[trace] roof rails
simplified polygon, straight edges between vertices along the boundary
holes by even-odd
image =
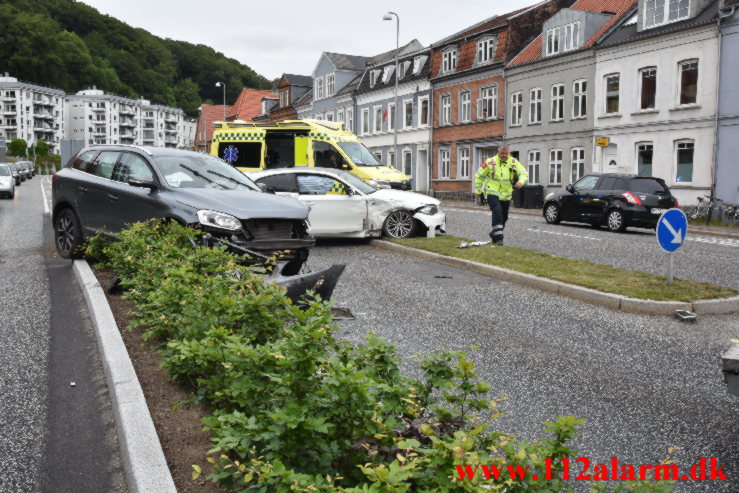
[[[93,144],[86,147],[102,147],[106,146],[115,147],[128,147],[137,149],[142,151],[146,153],[151,156],[153,156],[153,154],[150,150],[145,147],[137,145],[129,144]]]

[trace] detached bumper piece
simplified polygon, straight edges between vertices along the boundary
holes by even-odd
[[[284,276],[281,272],[287,264],[286,262],[279,262],[273,270],[266,280],[286,288],[288,297],[298,304],[307,292],[311,291],[318,295],[324,300],[329,300],[346,265],[340,264],[336,264],[322,271],[296,275]]]

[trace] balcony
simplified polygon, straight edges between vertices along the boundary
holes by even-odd
[[[176,117],[170,116],[168,116],[165,118],[165,122],[171,123],[175,123],[178,121]]]
[[[16,109],[8,109],[6,108],[3,112],[4,115],[16,115],[17,111]]]
[[[47,112],[43,112],[35,111],[34,112],[33,114],[34,118],[45,119],[54,119],[54,117],[51,113]]]
[[[14,96],[4,96],[0,99],[4,102],[15,102],[17,98]]]
[[[95,106],[97,107],[92,107],[91,110],[95,112],[105,112],[106,110],[106,108],[104,107],[99,107]]]
[[[136,125],[133,121],[125,120],[121,119],[120,124],[121,127],[135,127]]]
[[[176,129],[172,129],[166,128],[165,131],[165,133],[172,134],[176,134],[177,132],[177,130]]]
[[[119,111],[120,114],[123,115],[135,115],[135,111],[133,108],[127,107],[121,107]]]
[[[107,136],[107,133],[106,128],[102,127],[103,128],[97,128],[93,131],[92,135],[97,137],[102,136]]]

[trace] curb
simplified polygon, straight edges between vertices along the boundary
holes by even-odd
[[[723,314],[739,312],[739,296],[708,300],[699,300],[694,302],[658,301],[630,298],[620,295],[598,291],[504,268],[448,256],[397,244],[383,240],[370,240],[370,246],[431,261],[494,278],[508,281],[612,309],[634,313],[660,315],[674,315],[676,310],[686,310],[701,314]]]
[[[152,420],[142,389],[104,293],[87,262],[83,260],[76,260],[73,264],[73,269],[83,291],[94,327],[105,371],[107,383],[112,399],[118,437],[129,489],[133,493],[148,493],[154,491],[164,493],[176,493],[176,489]]]

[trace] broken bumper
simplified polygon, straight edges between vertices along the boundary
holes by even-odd
[[[428,236],[433,237],[437,233],[445,233],[446,225],[446,218],[444,212],[439,211],[437,214],[431,215],[420,213],[416,213],[413,217],[422,223],[428,230]]]
[[[267,282],[273,282],[278,285],[286,288],[288,297],[295,302],[299,302],[306,292],[311,291],[319,296],[324,300],[330,299],[338,281],[346,265],[336,264],[322,271],[295,275],[286,276],[282,275],[282,271],[287,263],[279,261],[277,265],[266,279]]]

